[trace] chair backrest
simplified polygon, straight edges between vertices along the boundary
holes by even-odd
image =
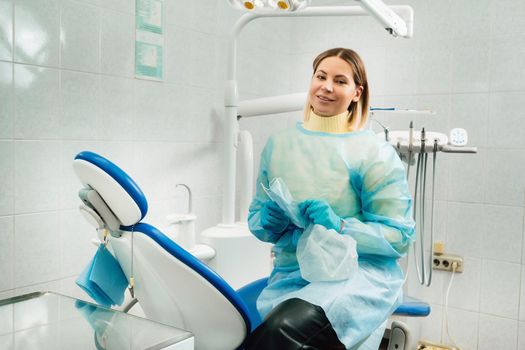
[[[96,191],[118,219],[127,226],[120,226],[120,232],[113,232],[109,244],[128,279],[133,276],[135,281],[134,292],[146,316],[156,321],[175,326],[192,332],[195,336],[195,349],[235,349],[241,346],[251,328],[251,321],[247,307],[238,294],[216,273],[154,227],[139,221],[146,215],[147,203],[144,195],[136,183],[123,171],[108,160],[92,152],[82,152],[75,158],[74,169],[83,184]]]
[[[236,293],[221,277],[152,226],[140,223],[133,228],[125,228],[120,238],[111,237],[110,244],[128,279],[132,275],[131,266],[131,255],[133,251],[133,274],[135,281],[135,295],[148,318],[191,331],[195,336],[195,349],[234,349],[240,346],[249,332],[250,322],[245,304]],[[133,239],[133,250],[130,248]]]

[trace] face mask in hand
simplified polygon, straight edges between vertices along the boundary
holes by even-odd
[[[299,203],[295,202],[284,181],[280,178],[274,178],[270,183],[269,188],[263,187],[270,199],[277,203],[279,207],[283,210],[297,227],[305,229],[301,235],[297,244],[296,256],[300,267],[302,277],[309,282],[317,282],[338,281],[350,278],[358,268],[358,256],[356,250],[356,241],[348,235],[343,235],[332,229],[326,229],[324,226],[311,224],[301,213],[299,207]]]
[[[299,207],[297,202],[295,202],[286,185],[281,178],[274,178],[270,183],[268,188],[261,184],[261,185],[268,196],[271,200],[277,203],[280,208],[284,211],[291,220],[293,224],[300,228],[305,228],[309,224],[301,214]]]

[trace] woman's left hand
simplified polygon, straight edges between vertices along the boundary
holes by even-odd
[[[328,229],[332,229],[338,232],[340,231],[342,220],[333,210],[327,202],[323,200],[306,200],[298,204],[302,215],[312,222],[312,223],[322,225]]]

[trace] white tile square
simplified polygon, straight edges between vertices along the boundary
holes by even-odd
[[[489,37],[490,33],[490,25],[486,25],[490,22],[490,4],[493,0],[477,0],[475,3],[475,12],[473,12],[473,4],[468,1],[451,1],[451,10],[449,18],[449,24],[451,28],[452,37],[454,44],[465,43],[476,43]],[[468,21],[464,20],[468,17]]]
[[[519,322],[518,335],[518,345],[517,349],[520,350],[525,350],[525,322]]]
[[[449,45],[452,34],[453,27],[450,23],[451,8],[452,0],[445,0],[443,1],[433,2],[426,2],[416,1],[411,4],[414,8],[417,18],[418,25],[415,27],[413,39],[418,46],[423,47],[444,47]]]
[[[485,202],[491,204],[495,204],[515,206],[523,206],[524,202],[524,195],[523,188],[525,188],[525,179],[522,175],[525,171],[525,150],[517,149],[487,149],[485,160],[485,185],[483,186],[485,194]]]
[[[46,212],[44,213],[15,216],[15,258],[14,279],[15,287],[19,288],[35,284],[58,279],[60,276],[60,244],[57,244],[57,240],[60,236],[60,229],[57,225],[61,218],[59,212]]]
[[[259,91],[265,96],[270,96],[281,95],[290,93],[290,89],[289,87],[290,83],[289,79],[283,79],[283,77],[287,77],[289,72],[288,68],[291,64],[288,54],[282,53],[278,53],[268,50],[263,50],[259,49],[257,52],[257,62],[262,68],[258,72],[261,76],[260,80],[261,84]],[[304,72],[305,76],[309,76],[309,72]],[[277,84],[276,82],[281,82]]]
[[[165,57],[166,61],[164,66],[165,72],[165,81],[171,83],[189,84],[193,77],[191,73],[191,51],[192,43],[190,35],[192,31],[175,23],[175,25],[171,24],[167,25],[164,29],[166,33],[164,40]]]
[[[490,95],[487,93],[477,93],[473,94],[455,94],[451,95],[450,122],[449,128],[455,128],[457,127],[466,129],[468,133],[468,144],[475,147],[482,148],[487,146],[487,129],[489,113],[489,99]],[[461,159],[466,159],[469,157],[466,156]]]
[[[67,0],[63,0],[62,4],[61,21],[61,67],[63,68],[89,72],[100,72],[100,10],[93,6]]]
[[[478,350],[491,350],[495,349],[516,350],[518,334],[518,321],[494,316],[481,313],[479,316],[479,337]]]
[[[522,207],[514,207],[485,205],[485,215],[486,229],[483,236],[482,253],[483,258],[510,262],[519,263],[521,262],[523,227],[523,219],[524,211]]]
[[[79,275],[83,270],[92,258],[97,248],[91,242],[92,239],[97,238],[96,230],[90,225],[80,213],[78,209],[72,210],[65,210],[60,213],[60,252],[61,260],[60,275],[62,278],[74,275]]]
[[[8,338],[12,338],[12,333],[14,330],[13,324],[14,306],[12,305],[3,305],[0,309],[0,347],[3,349],[11,349],[15,348],[12,345],[8,346],[9,343],[7,342]],[[8,293],[0,293],[0,300],[4,299],[3,295]],[[9,298],[6,294],[5,299]]]
[[[262,88],[264,85],[263,80],[264,76],[260,73],[262,70],[260,66],[261,62],[252,58],[260,56],[260,51],[255,50],[241,50],[238,54],[237,75],[237,82],[239,93],[242,99],[245,99],[247,94],[259,96],[263,95]]]
[[[483,235],[486,229],[485,226],[483,205],[466,203],[448,202],[447,223],[447,233],[446,248],[447,252],[460,255],[467,257],[479,258],[481,255],[481,243]]]
[[[13,47],[13,0],[0,0],[0,60],[12,61],[13,57],[12,55]]]
[[[456,273],[450,290],[449,299],[449,305],[452,307],[478,312],[479,310],[481,267],[481,259],[479,259],[464,257],[464,269],[462,273]],[[449,272],[445,279],[443,287],[443,293],[445,296],[452,276]]]
[[[51,0],[43,2],[39,1],[23,0],[17,0],[15,4],[15,61],[25,63],[57,67],[59,66],[60,25],[60,0]]]
[[[497,148],[525,148],[525,140],[523,140],[523,130],[525,130],[525,122],[523,116],[525,116],[525,109],[521,103],[525,98],[525,92],[507,92],[503,93],[492,93],[490,96],[490,109],[488,123],[488,143],[490,147]]]
[[[421,48],[418,53],[417,70],[417,92],[423,94],[427,93],[442,94],[450,92],[451,88],[451,50],[447,47],[439,47],[439,49],[433,48]],[[398,83],[399,85],[407,83],[407,82],[401,79]]]
[[[419,67],[419,55],[420,51],[410,48],[411,49],[388,48],[386,54],[387,60],[389,64],[385,72],[385,82],[384,91],[386,95],[391,95],[414,94],[417,90],[417,83],[422,79],[418,75],[418,70],[414,68]]]
[[[135,88],[135,101],[136,125],[135,123],[136,136],[138,140],[144,140],[157,141],[164,140],[177,141],[173,136],[173,131],[180,127],[180,123],[175,122],[173,117],[169,113],[167,107],[167,95],[166,93],[167,85],[156,82],[141,80],[135,80],[134,84]],[[180,119],[185,122],[188,122],[187,116],[173,116]]]
[[[14,147],[12,141],[0,141],[0,215],[10,215],[14,214],[14,191],[13,187],[14,183],[14,176],[15,162],[13,152]]]
[[[484,183],[486,175],[484,171],[484,167],[485,149],[478,149],[478,154],[442,154],[442,158],[447,157],[449,161],[449,165],[447,177],[448,183],[448,200],[453,201],[475,203],[483,203],[484,199],[484,192],[480,190]]]
[[[134,77],[135,43],[135,17],[129,14],[111,11],[103,11],[101,17],[101,73],[126,77]]]
[[[466,92],[487,92],[489,89],[489,44],[486,42],[479,42],[481,43],[469,44],[461,43],[453,46],[451,56],[451,62],[450,66],[451,74],[451,93]]]
[[[62,71],[61,76],[61,82],[60,105],[61,109],[60,122],[60,131],[62,139],[75,140],[93,140],[98,137],[97,133],[96,122],[99,114],[100,102],[100,77],[99,75],[69,71]]]
[[[0,61],[0,139],[9,139],[13,137],[13,64],[11,63]]]
[[[0,276],[3,276],[0,280],[0,292],[8,290],[13,288],[14,253],[14,231],[13,216],[0,216]]]
[[[525,23],[523,23],[523,18],[525,15],[525,3],[519,0],[491,0],[489,9],[490,17],[490,33],[492,38],[496,39],[502,36],[511,36],[517,34],[525,33]]]
[[[444,314],[442,305],[434,304],[430,304],[431,308],[431,312],[429,316],[422,318],[417,318],[417,320],[420,325],[420,337],[415,339],[421,339],[428,340],[434,342],[441,342],[443,318]]]
[[[525,73],[522,68],[522,63],[525,59],[525,32],[518,35],[512,35],[508,37],[494,39],[491,43],[490,58],[490,91],[498,91],[521,90],[525,89]],[[508,24],[509,19],[507,17],[502,24],[509,28],[512,28]],[[502,1],[503,3],[508,1]]]
[[[448,334],[450,335],[451,339],[447,336],[446,325],[443,325],[443,342],[446,344],[452,344],[454,343],[462,349],[476,349],[478,345],[478,313],[452,308],[448,308]]]
[[[133,140],[140,132],[135,131],[135,112],[134,108],[135,100],[135,96],[134,81],[130,79],[105,76],[100,76],[100,112],[96,123],[97,127],[97,138],[103,140]]]
[[[60,206],[60,184],[62,180],[61,176],[60,159],[60,151],[61,143],[54,141],[16,141],[14,150],[15,158],[15,175],[14,179],[15,197],[15,213],[17,214],[48,210],[57,210]]]
[[[188,19],[190,20],[189,24],[198,31],[209,34],[214,34],[217,28],[218,22],[217,13],[218,7],[218,3],[223,0],[209,0],[207,1],[192,1],[191,5],[187,3],[185,4],[179,4],[178,8],[190,6],[191,14]],[[233,28],[233,21],[231,25]]]
[[[106,1],[102,1],[97,5],[101,7],[102,7],[116,11],[123,12],[127,14],[131,14],[134,15],[135,13],[135,1],[123,0],[104,0]],[[166,3],[163,4],[166,6]],[[170,3],[172,2],[167,2]]]
[[[73,167],[74,158],[79,153],[83,151],[89,151],[98,152],[98,143],[93,141],[62,141],[60,152],[60,166],[61,172],[60,177],[61,181],[60,186],[60,208],[63,210],[77,209],[81,202],[80,198],[78,196],[79,191],[83,186],[82,184],[74,172]]]
[[[517,264],[510,263],[491,260],[483,260],[482,263],[481,275],[480,312],[513,319],[517,321],[519,309],[519,294],[521,266]]]
[[[190,47],[189,65],[191,77],[188,83],[192,86],[207,88],[211,88],[213,86],[209,83],[217,79],[216,70],[215,72],[216,58],[214,36],[196,31],[190,31],[190,37],[191,43]],[[180,69],[184,69],[186,67],[177,67]]]
[[[209,98],[215,93],[211,90],[195,87],[187,88],[187,94],[168,100],[168,105],[171,115],[179,121],[176,123],[181,125],[174,134],[174,139],[189,142],[198,143],[219,142],[219,135],[216,134],[217,129],[220,129],[218,117],[220,119],[219,115],[224,115],[217,112],[217,107],[213,105],[213,101]],[[171,89],[167,91],[169,95],[180,95],[177,92],[171,93]],[[178,108],[182,105],[184,106],[182,110]],[[184,103],[180,100],[186,98]],[[183,121],[182,119],[188,119]]]
[[[15,108],[14,121],[14,137],[18,139],[56,139],[60,137],[59,121],[60,71],[55,69],[15,64],[14,79]]]

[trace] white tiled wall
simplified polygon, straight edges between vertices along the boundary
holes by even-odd
[[[0,297],[48,288],[79,296],[83,295],[73,281],[92,256],[95,248],[89,241],[96,235],[78,212],[78,191],[81,185],[72,171],[72,159],[81,150],[91,150],[108,157],[128,172],[140,185],[148,198],[150,210],[145,220],[164,229],[166,214],[186,211],[186,193],[174,187],[178,183],[188,184],[193,192],[198,231],[217,224],[221,218],[222,174],[222,110],[229,33],[235,21],[241,14],[223,0],[189,1],[165,1],[165,81],[161,83],[134,79],[135,0],[99,0],[0,0]],[[289,22],[255,23],[248,26],[239,43],[240,93],[242,97],[288,91],[289,43]],[[262,27],[267,27],[280,35],[263,34]],[[260,69],[264,64],[271,68],[270,74]]]
[[[292,36],[292,59],[296,62],[290,86],[295,87],[294,75],[303,86],[308,82],[299,75],[309,70],[313,57],[324,48],[339,46],[350,47],[361,53],[369,72],[373,103],[380,106],[406,108],[431,108],[439,113],[432,117],[377,117],[393,129],[406,128],[412,119],[416,126],[447,133],[453,126],[468,129],[470,144],[479,148],[477,155],[440,154],[438,160],[435,236],[444,242],[446,251],[464,256],[465,273],[455,275],[449,298],[448,317],[451,336],[462,349],[525,349],[525,233],[524,226],[525,190],[525,108],[521,105],[524,99],[525,23],[521,18],[525,15],[525,2],[518,0],[386,1],[391,4],[409,4],[415,9],[415,36],[410,40],[387,38],[386,34],[375,30],[378,25],[374,20],[365,18],[295,21]],[[433,310],[430,317],[420,322],[415,334],[432,341],[450,343],[445,328],[445,295],[450,279],[449,273],[435,273],[431,288],[419,286],[411,257],[408,293],[430,302]]]

